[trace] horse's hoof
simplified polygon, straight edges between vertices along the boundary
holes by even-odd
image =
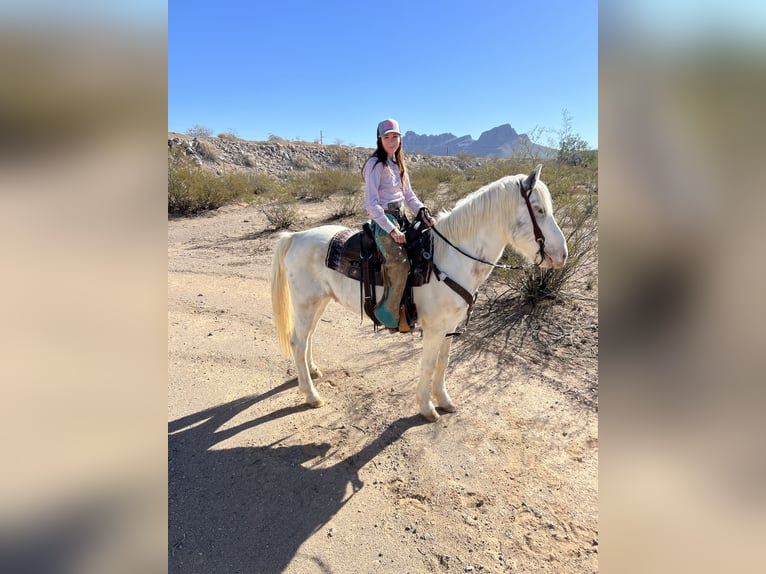
[[[440,404],[439,407],[443,410],[448,413],[453,413],[457,412],[457,408],[452,402],[445,404]]]
[[[318,379],[322,377],[323,373],[317,368],[316,369],[312,369],[309,373],[311,378],[314,379]]]
[[[432,408],[431,410],[426,413],[422,412],[421,411],[421,416],[423,416],[427,421],[432,423],[437,421],[441,417],[440,416],[436,411],[436,410]]]
[[[307,400],[306,402],[310,407],[314,408],[318,408],[324,405],[326,403],[325,402],[322,398],[318,397],[315,399],[311,400]]]

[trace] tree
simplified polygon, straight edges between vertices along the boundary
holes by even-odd
[[[562,112],[562,128],[558,131],[559,138],[557,159],[560,164],[571,165],[578,165],[584,161],[589,148],[587,142],[580,137],[579,134],[573,133],[572,124],[572,117],[565,108]]]

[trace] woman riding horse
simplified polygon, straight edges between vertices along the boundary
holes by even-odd
[[[412,190],[402,151],[402,141],[398,123],[391,118],[378,123],[376,150],[361,169],[365,182],[365,198],[364,205],[371,218],[375,241],[383,259],[384,296],[373,312],[377,318],[386,328],[408,330],[400,305],[410,267],[404,246],[407,221],[402,210],[405,203],[415,214],[425,207]],[[425,220],[429,226],[436,222],[425,211]]]

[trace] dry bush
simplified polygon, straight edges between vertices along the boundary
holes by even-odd
[[[295,206],[295,199],[285,193],[269,202],[262,205],[261,210],[268,222],[271,228],[275,230],[286,230],[291,228],[297,223],[299,216],[298,212]]]
[[[212,135],[212,130],[204,126],[197,124],[195,124],[192,128],[188,129],[186,133],[191,136],[199,138],[200,137],[208,137]]]
[[[560,197],[554,210],[556,218],[566,238],[569,255],[566,263],[562,269],[549,269],[531,268],[521,272],[504,270],[496,270],[490,279],[499,286],[497,299],[517,299],[534,307],[545,300],[559,300],[567,286],[579,280],[585,280],[586,289],[593,285],[587,278],[595,273],[598,254],[598,207],[592,195],[582,193],[565,197]],[[503,261],[513,264],[520,262],[518,256],[507,256]]]
[[[219,160],[219,154],[217,149],[213,145],[206,141],[200,140],[194,140],[193,147],[198,155],[203,158],[211,161],[216,162]]]
[[[340,219],[346,217],[350,217],[365,213],[364,208],[364,198],[362,192],[354,194],[343,194],[332,197],[332,206],[330,214],[330,219]]]
[[[290,163],[292,167],[298,170],[308,170],[314,167],[313,163],[307,156],[297,153],[292,154],[290,159]]]
[[[241,156],[241,162],[243,166],[248,167],[255,167],[256,164],[254,155],[250,153],[243,153]]]

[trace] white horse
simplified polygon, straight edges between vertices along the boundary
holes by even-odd
[[[542,165],[538,165],[531,174],[504,177],[473,192],[458,202],[452,211],[439,214],[435,227],[452,245],[434,236],[433,261],[438,270],[427,284],[414,288],[414,299],[422,332],[423,352],[416,396],[421,415],[429,421],[436,421],[439,417],[436,406],[447,412],[455,412],[456,408],[446,390],[445,377],[452,338],[445,335],[453,332],[466,315],[469,305],[466,294],[462,296],[447,284],[455,282],[472,296],[493,270],[492,265],[469,258],[465,254],[490,262],[496,262],[509,244],[528,261],[538,260],[540,267],[562,268],[567,258],[567,248],[564,236],[553,216],[550,191],[539,178]],[[295,360],[299,387],[310,406],[319,407],[324,403],[311,379],[322,376],[312,356],[312,336],[319,320],[331,299],[352,310],[360,311],[360,287],[357,281],[327,267],[325,261],[331,238],[345,227],[326,225],[294,233],[283,233],[277,242],[272,265],[272,303],[278,339],[283,352]],[[378,301],[382,294],[382,287],[378,287]]]

